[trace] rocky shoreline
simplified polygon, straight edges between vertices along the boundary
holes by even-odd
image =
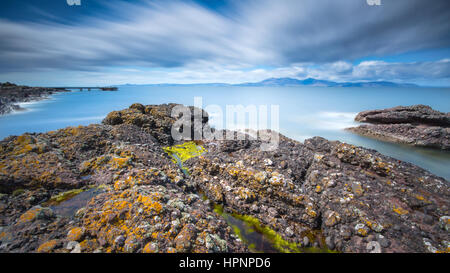
[[[248,135],[242,140],[207,140],[183,143],[198,148],[201,154],[185,157],[181,168],[169,151],[189,151],[171,136],[171,127],[177,120],[169,115],[176,104],[150,105],[133,104],[130,108],[112,112],[99,124],[66,128],[51,132],[8,137],[0,142],[0,252],[247,252],[252,250],[236,229],[224,219],[222,213],[233,214],[265,233],[276,249],[282,252],[320,251],[355,252],[448,252],[450,248],[450,194],[448,181],[414,165],[380,154],[376,151],[318,137],[308,139],[301,143],[281,135],[278,149],[271,152],[260,150],[261,141]],[[208,116],[204,112],[202,127],[208,126]]]
[[[401,106],[380,110],[372,110],[360,112],[355,118],[355,121],[369,123],[361,125],[357,127],[347,128],[350,131],[364,136],[376,138],[385,141],[423,147],[433,148],[445,150],[450,150],[450,113],[444,113],[434,110],[430,107],[425,105],[415,105],[411,106]]]
[[[50,95],[56,92],[69,92],[68,90],[54,89],[50,88],[21,86],[7,82],[5,83],[0,83],[0,115],[8,114],[17,111],[22,111],[26,109],[19,107],[18,103],[28,102],[41,100],[46,98]]]

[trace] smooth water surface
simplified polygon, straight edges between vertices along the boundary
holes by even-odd
[[[338,140],[353,144],[375,149],[382,153],[420,166],[450,181],[450,153],[440,151],[393,144],[359,136],[342,129],[355,125],[353,118],[360,111],[405,105],[422,104],[428,105],[437,110],[445,112],[450,112],[450,88],[375,88],[281,87],[197,86],[120,86],[118,92],[88,91],[55,94],[50,99],[21,105],[29,110],[0,117],[0,139],[10,135],[17,135],[27,132],[43,132],[69,126],[86,125],[99,122],[111,111],[126,108],[136,102],[144,104],[179,103],[187,105],[194,105],[194,97],[202,97],[203,108],[211,104],[218,105],[226,112],[226,105],[268,105],[270,115],[270,105],[279,105],[279,131],[285,135],[300,141],[313,136],[321,136],[331,140]],[[214,122],[214,112],[211,118]]]

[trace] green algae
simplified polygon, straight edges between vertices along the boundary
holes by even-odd
[[[103,185],[95,186],[92,185],[78,189],[74,189],[59,193],[59,194],[54,195],[42,205],[46,206],[56,206],[75,197],[76,196],[84,192],[93,190],[98,189],[98,190],[102,189],[106,186],[102,184]]]
[[[225,219],[242,242],[246,244],[249,249],[253,252],[270,252],[293,253],[324,252],[329,253],[335,253],[327,248],[302,247],[300,243],[291,242],[284,240],[282,236],[268,227],[261,224],[257,218],[247,215],[242,215],[235,213],[230,214],[223,211],[223,206],[216,204],[212,202],[214,211]],[[184,167],[182,163],[191,158],[198,156],[208,151],[206,149],[192,141],[177,145],[162,148],[171,158],[172,162],[178,164],[180,168],[188,177],[189,175],[188,170]],[[201,192],[202,200],[208,200],[207,196]],[[314,235],[318,232],[310,232],[308,235]],[[313,241],[313,237],[309,239]]]
[[[12,192],[12,196],[13,196],[15,197],[20,195],[24,193],[25,191],[26,190],[19,188],[21,189],[17,189]]]
[[[85,207],[90,200],[94,197],[100,193],[104,191],[105,186],[103,184],[99,186],[90,186],[83,189],[72,190],[58,194],[53,197],[43,205],[49,207],[57,214],[66,217],[70,217],[74,216],[77,211],[81,208]]]
[[[171,158],[172,162],[178,164],[182,171],[187,175],[189,175],[187,168],[183,167],[183,162],[191,158],[199,156],[207,151],[203,146],[199,145],[197,145],[194,141],[190,141],[179,145],[177,145],[165,147],[163,149]]]
[[[244,242],[251,251],[256,252],[265,252],[264,249],[269,250],[269,252],[294,253],[337,253],[325,247],[321,248],[313,247],[302,247],[300,243],[291,242],[284,239],[282,236],[272,229],[266,226],[262,225],[260,221],[256,218],[248,215],[242,215],[235,213],[229,214],[224,212],[223,207],[220,205],[214,204],[214,211],[225,219],[233,229],[234,233]],[[250,241],[250,236],[255,234],[259,234],[262,239],[267,242],[263,249],[257,248],[256,243]],[[313,231],[308,234],[308,237],[317,236],[318,231]],[[237,225],[238,221],[242,222],[240,223],[241,228]],[[314,238],[310,238],[312,241]]]
[[[86,191],[83,189],[72,189],[74,190],[65,191],[51,197],[44,205],[47,206],[54,206],[59,204],[65,201],[70,199],[84,191]]]

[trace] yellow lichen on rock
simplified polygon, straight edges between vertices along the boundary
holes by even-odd
[[[41,208],[40,207],[36,207],[27,211],[21,215],[18,221],[18,223],[24,223],[34,221],[38,215],[41,210]]]
[[[47,253],[52,251],[57,245],[59,241],[55,239],[46,242],[42,244],[38,247],[37,252],[42,253]]]
[[[67,240],[72,241],[80,241],[84,235],[84,228],[78,227],[74,227],[68,232],[67,236]]]
[[[182,162],[184,162],[189,159],[198,156],[208,151],[203,147],[204,146],[198,145],[193,141],[189,141],[182,144],[168,147],[164,147],[163,150],[169,154],[172,158],[172,162],[177,163],[178,163],[178,159]]]
[[[409,212],[401,207],[397,206],[394,205],[393,207],[393,211],[400,215],[405,215],[409,213]]]

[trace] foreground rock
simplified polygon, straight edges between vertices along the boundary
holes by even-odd
[[[18,103],[34,101],[43,99],[52,94],[56,92],[68,92],[65,90],[59,90],[50,88],[38,87],[19,86],[8,82],[4,83],[0,83],[0,115],[7,114],[16,111],[25,110],[19,106]]]
[[[128,109],[110,113],[101,125],[71,127],[42,134],[28,134],[6,138],[0,144],[0,252],[247,252],[248,248],[211,204],[220,205],[225,212],[234,213],[266,227],[278,242],[288,242],[291,250],[313,246],[317,249],[334,250],[345,252],[436,252],[449,250],[450,203],[448,182],[416,166],[384,156],[374,151],[338,142],[331,142],[319,137],[306,140],[303,144],[282,136],[277,150],[270,152],[260,151],[261,142],[247,135],[247,140],[231,141],[206,140],[199,142],[206,150],[204,154],[187,160],[183,165],[189,172],[183,172],[164,151],[162,147],[179,143],[171,139],[169,127],[175,120],[169,113],[175,104],[146,106],[135,104]],[[203,126],[207,126],[207,118],[203,118]]]
[[[163,142],[168,138],[161,135],[173,119],[167,114],[174,105],[152,106],[146,117],[157,122],[153,123],[151,131],[127,122],[118,122],[113,126],[109,124],[71,127],[42,134],[26,134],[7,138],[0,142],[0,252],[196,252],[242,252],[248,250],[224,220],[214,212],[209,203],[204,201],[188,183],[182,182],[183,173],[170,159],[162,149],[163,144],[151,135],[160,136]],[[123,112],[140,117],[142,105],[134,105]],[[79,194],[68,200],[72,193]],[[104,122],[109,123],[110,115]],[[137,124],[144,126],[146,122]]]
[[[443,113],[432,109],[431,107],[423,105],[414,105],[405,107],[401,106],[380,110],[372,110],[361,112],[355,117],[355,121],[371,123],[347,129],[351,131],[365,136],[372,137],[391,142],[407,144],[416,146],[436,148],[446,150],[450,150],[450,113]]]

